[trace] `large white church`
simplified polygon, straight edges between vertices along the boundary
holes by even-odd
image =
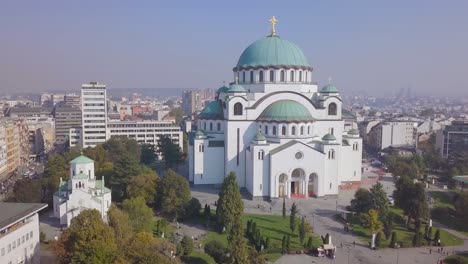
[[[312,75],[313,69],[299,47],[277,35],[275,29],[276,20],[273,16],[271,34],[254,42],[244,50],[234,68],[234,82],[218,89],[216,100],[208,103],[198,117],[197,125],[198,130],[192,132],[189,143],[189,180],[194,184],[220,184],[231,171],[236,173],[239,185],[246,188],[253,198],[310,197],[338,194],[340,185],[360,183],[361,179],[362,140],[356,129],[345,128],[345,123],[342,116],[342,99],[337,88],[330,83],[321,88],[313,81]]]

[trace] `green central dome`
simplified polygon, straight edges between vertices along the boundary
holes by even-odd
[[[260,121],[273,121],[280,122],[301,121],[309,121],[313,120],[308,109],[301,104],[295,101],[289,100],[281,100],[276,102],[275,102],[268,106],[262,113],[257,120]]]
[[[236,67],[261,66],[297,66],[311,68],[303,52],[298,46],[291,42],[282,39],[278,36],[268,36],[253,43],[244,50],[239,59]]]
[[[201,119],[218,119],[223,117],[223,110],[220,101],[212,101],[208,103],[201,112],[198,117]]]

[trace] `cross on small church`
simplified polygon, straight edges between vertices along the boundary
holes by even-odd
[[[272,26],[271,32],[271,36],[276,36],[276,34],[275,25],[276,25],[278,21],[275,17],[276,16],[272,16],[272,17],[269,21]]]

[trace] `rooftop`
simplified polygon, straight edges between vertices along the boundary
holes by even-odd
[[[0,205],[0,212],[2,212],[0,215],[0,231],[15,223],[47,207],[47,204],[35,203],[5,203],[1,202]]]

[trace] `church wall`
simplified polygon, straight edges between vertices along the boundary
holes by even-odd
[[[189,181],[193,183],[194,181],[194,157],[195,153],[194,152],[194,148],[193,146],[189,144],[188,149],[188,154],[189,176]]]
[[[257,131],[258,127],[254,123],[247,121],[227,121],[227,127],[225,143],[226,162],[225,169],[225,175],[229,174],[232,171],[236,172],[238,181],[240,187],[246,187],[246,163],[245,165],[246,157],[245,148],[249,145]],[[237,132],[239,128],[239,158],[237,163],[237,139],[238,137]]]
[[[343,182],[356,181],[360,182],[361,180],[362,147],[362,139],[358,138],[354,139],[350,138],[347,138],[348,143],[349,141],[350,146],[342,146],[341,149],[342,153],[341,158],[341,174],[340,181]],[[353,150],[353,144],[358,142],[358,150]]]
[[[324,145],[324,151],[326,155],[325,158],[325,181],[323,181],[322,189],[322,193],[319,193],[318,196],[327,195],[334,195],[338,194],[338,192],[340,181],[339,176],[340,178],[340,170],[341,148],[341,144],[337,145]],[[335,159],[329,159],[328,154],[330,150],[334,150],[335,155]]]
[[[268,154],[269,150],[269,145],[251,145],[252,152],[249,156],[251,160],[252,164],[252,174],[247,175],[248,181],[252,181],[252,185],[249,190],[253,197],[258,197],[269,196],[270,194],[269,158]],[[258,153],[263,150],[263,160],[258,158]]]
[[[219,184],[223,182],[224,178],[224,147],[209,147],[208,144],[205,147],[204,157],[203,162],[204,162],[203,167],[204,169],[203,173],[203,177],[197,178],[197,184]]]

